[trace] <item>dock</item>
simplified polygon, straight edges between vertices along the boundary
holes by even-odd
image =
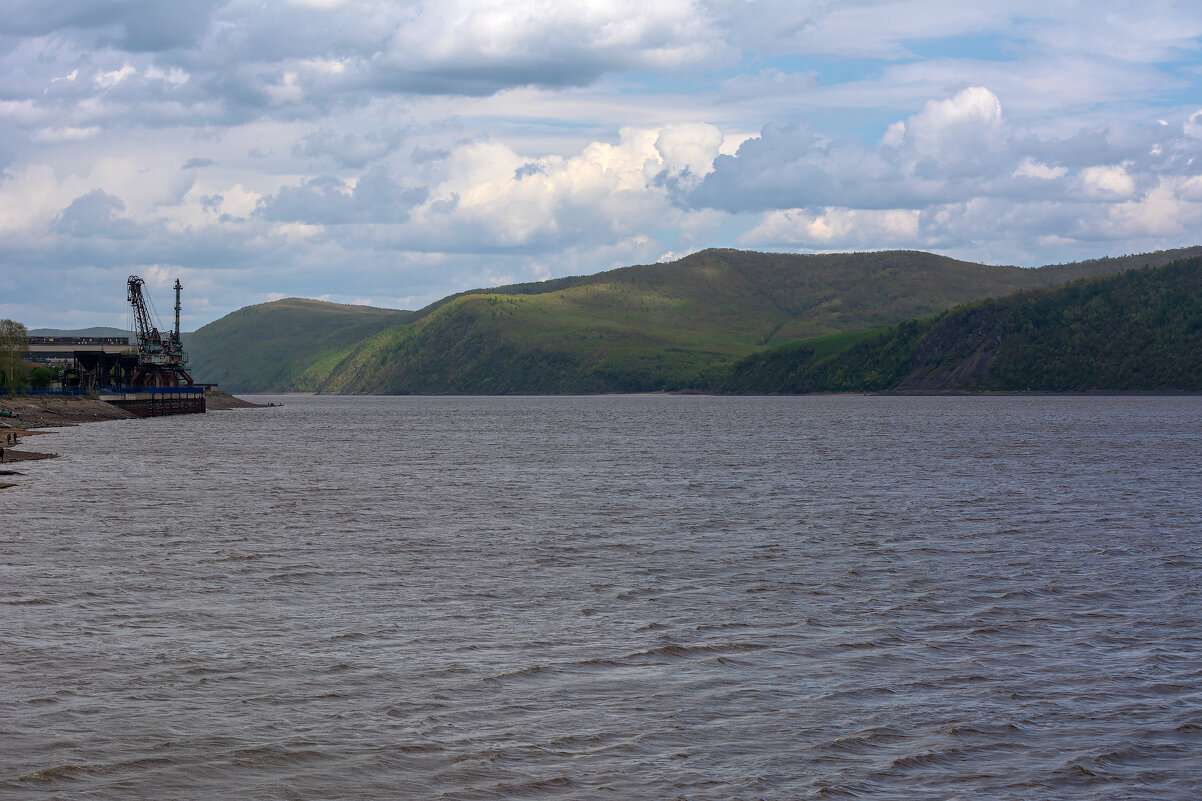
[[[102,390],[99,395],[100,400],[123,409],[139,417],[206,413],[205,387],[201,386],[154,387],[140,386],[119,388],[112,390]]]

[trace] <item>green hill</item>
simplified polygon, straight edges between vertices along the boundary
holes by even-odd
[[[330,361],[335,354],[385,328],[403,323],[412,318],[412,312],[346,305],[303,299],[292,298],[243,308],[182,338],[190,359],[190,372],[198,382],[219,383],[224,390],[241,392],[308,391],[316,390],[332,365]]]
[[[1005,298],[970,304],[924,320],[908,321],[882,331],[801,341],[748,357],[735,365],[718,387],[729,392],[779,393],[884,390],[975,391],[1202,390],[1202,256],[1156,267],[1078,281],[1063,287],[1022,292]]]
[[[351,393],[592,393],[709,387],[734,362],[772,345],[806,337],[868,330],[936,313],[965,302],[1171,260],[1195,249],[1028,269],[980,265],[915,251],[806,255],[707,250],[670,263],[628,267],[592,275],[458,293],[416,312],[394,312],[293,300],[252,306],[206,326],[188,339],[194,376],[240,392],[305,390]]]
[[[319,389],[324,392],[505,393],[579,393],[669,390],[707,387],[732,363],[771,344],[819,334],[865,330],[935,313],[963,302],[1123,269],[1127,265],[1169,260],[1168,254],[1030,269],[978,265],[914,251],[807,256],[711,249],[672,263],[630,267],[549,285],[531,284],[461,295],[425,310],[409,326],[384,330],[349,350]]]

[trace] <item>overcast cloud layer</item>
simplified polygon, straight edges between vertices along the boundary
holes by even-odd
[[[241,306],[290,295],[412,309],[457,290],[652,262],[715,246],[804,252],[914,247],[978,261],[1033,265],[1202,243],[1202,6],[1196,3],[916,0],[660,0],[531,0],[380,2],[369,0],[191,0],[8,0],[0,33],[0,314],[36,326],[124,325],[126,275],[142,275],[161,311],[169,312],[174,277],[185,284],[185,329],[192,330]]]

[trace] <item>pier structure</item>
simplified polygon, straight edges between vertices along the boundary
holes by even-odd
[[[163,387],[131,386],[102,392],[99,396],[101,400],[130,412],[141,417],[205,413],[206,409],[205,387],[201,386],[167,386]]]

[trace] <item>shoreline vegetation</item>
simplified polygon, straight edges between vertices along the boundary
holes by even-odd
[[[57,458],[60,454],[24,449],[25,439],[47,433],[47,429],[77,425],[83,423],[136,418],[132,413],[96,398],[72,396],[39,395],[35,396],[6,396],[0,400],[0,408],[19,416],[0,419],[11,427],[0,429],[0,490],[18,486],[11,479],[25,474],[9,466],[21,462]],[[261,404],[239,398],[219,390],[207,390],[206,405],[211,412],[243,408],[267,408],[270,404]]]

